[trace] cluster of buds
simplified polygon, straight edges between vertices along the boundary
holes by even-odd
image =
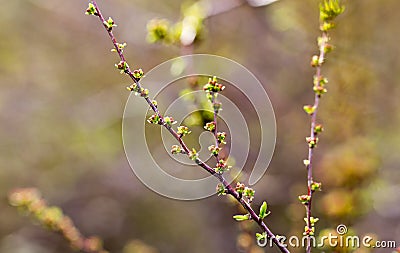
[[[246,197],[250,203],[253,201],[255,194],[255,190],[251,188],[245,186],[243,183],[237,182],[235,189],[238,193],[240,197]]]
[[[215,168],[214,169],[216,173],[220,174],[224,173],[224,172],[229,170],[231,167],[232,166],[228,166],[226,161],[222,159],[220,159],[217,163]]]
[[[328,83],[328,79],[322,76],[314,76],[313,82],[314,86],[313,87],[313,91],[320,97],[327,92],[326,85]]]
[[[319,221],[319,218],[310,217],[310,224],[305,226],[304,228],[304,232],[303,235],[312,236],[314,235],[315,231],[315,223]],[[308,224],[308,220],[309,219],[305,218],[304,219],[306,223],[307,224]]]
[[[177,128],[177,132],[180,137],[182,137],[191,133],[191,132],[187,126],[180,126]]]
[[[225,89],[225,86],[217,82],[217,78],[214,76],[213,78],[209,78],[209,79],[208,83],[203,86],[203,90],[207,92],[219,92]]]

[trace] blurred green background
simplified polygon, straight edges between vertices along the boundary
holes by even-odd
[[[7,203],[7,193],[17,187],[38,187],[50,204],[60,206],[74,221],[83,234],[103,237],[107,250],[126,253],[143,252],[127,246],[133,240],[139,240],[163,252],[264,252],[259,248],[245,248],[249,240],[231,216],[239,211],[227,199],[215,196],[204,200],[184,202],[164,198],[147,189],[134,175],[125,158],[121,135],[122,115],[128,94],[125,89],[130,79],[114,70],[114,63],[120,60],[110,51],[111,43],[97,19],[84,16],[87,1],[22,0],[1,1],[0,14],[0,195],[0,252],[16,253],[31,252],[73,252],[61,238],[31,223],[28,218],[23,218]],[[316,152],[315,174],[323,183],[324,192],[315,194],[314,215],[321,218],[316,230],[325,232],[341,223],[346,224],[358,235],[370,234],[381,240],[400,240],[400,154],[400,93],[399,0],[346,0],[346,12],[337,21],[337,28],[331,34],[336,50],[330,54],[322,71],[329,79],[328,93],[322,100],[319,117],[326,128]],[[264,84],[274,108],[277,122],[277,143],[275,153],[267,173],[256,186],[256,207],[266,198],[272,213],[267,219],[271,229],[277,234],[300,235],[304,227],[304,208],[297,200],[297,196],[306,192],[306,175],[302,162],[308,152],[304,139],[309,131],[309,118],[302,110],[302,105],[312,103],[312,78],[314,70],[309,65],[311,55],[317,52],[316,38],[318,34],[318,0],[281,0],[270,5],[256,8],[243,4],[229,11],[207,18],[204,24],[207,32],[194,46],[193,52],[221,55],[243,64]],[[146,43],[146,23],[153,18],[179,19],[182,1],[138,0],[126,1],[98,1],[104,14],[112,16],[117,23],[116,36],[129,44],[125,51],[130,66],[142,67],[145,72],[162,62],[182,54],[180,47],[150,44]],[[362,248],[356,252],[369,252]]]

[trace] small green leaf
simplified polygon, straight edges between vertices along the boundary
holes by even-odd
[[[267,203],[264,201],[260,208],[259,217],[260,219],[264,219],[268,214],[267,213]]]
[[[237,221],[242,221],[249,220],[249,215],[247,214],[245,215],[234,215],[233,218]]]

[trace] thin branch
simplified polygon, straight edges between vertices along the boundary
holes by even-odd
[[[290,253],[290,252],[276,237],[267,226],[262,219],[260,219],[256,213],[252,208],[249,203],[245,201],[242,197],[227,181],[222,175],[215,172],[215,170],[198,158],[196,158],[195,161],[199,166],[218,179],[224,186],[228,194],[234,197],[244,208],[250,215],[250,216],[266,233],[269,239],[278,247],[281,252]],[[189,149],[179,134],[167,124],[161,114],[157,108],[148,97],[144,97],[144,98],[151,108],[156,114],[160,120],[160,125],[164,126],[179,143],[185,152],[185,154],[189,155],[190,151]],[[105,29],[110,37],[113,44],[122,62],[126,62],[124,55],[111,29]],[[129,66],[123,70],[135,83],[139,89],[141,89],[141,85],[138,79],[134,75]],[[94,6],[96,10],[96,14],[99,18],[103,25],[105,20],[95,0],[90,1]]]
[[[313,178],[313,162],[314,146],[309,145],[308,152],[308,160],[309,162],[307,168],[307,179],[308,193],[309,199],[306,206],[306,216],[307,228],[310,229],[313,227],[311,220],[312,214],[312,202],[314,190],[312,190]],[[316,140],[317,136],[315,130],[317,123],[317,115],[319,103],[321,95],[315,92],[314,101],[313,108],[314,108],[313,112],[311,116],[310,135],[310,140]],[[326,43],[328,37],[326,32],[322,32],[322,42],[320,46],[319,59],[325,59],[325,50],[324,50]],[[321,70],[321,66],[320,64],[316,66],[316,78],[317,82],[316,87],[321,87],[321,81],[322,77]],[[308,232],[307,239],[306,252],[309,253],[311,252],[311,236]]]

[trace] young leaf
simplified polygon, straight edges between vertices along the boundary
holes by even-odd
[[[260,219],[264,219],[267,215],[268,216],[269,213],[267,213],[267,203],[264,201],[260,208],[259,217]]]
[[[245,215],[234,215],[233,218],[237,221],[242,221],[249,220],[249,215],[247,214]]]

